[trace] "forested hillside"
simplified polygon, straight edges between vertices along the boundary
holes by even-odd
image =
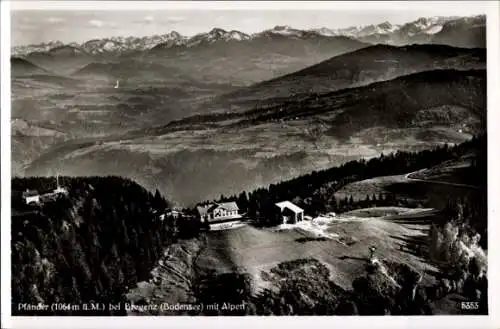
[[[64,177],[58,180],[68,189],[69,195],[33,208],[24,207],[16,200],[17,194],[13,193],[12,239],[12,315],[46,315],[53,314],[76,315],[122,315],[124,308],[117,314],[113,314],[108,310],[81,311],[61,310],[33,311],[19,310],[19,303],[37,304],[68,303],[79,305],[92,302],[113,303],[124,301],[124,293],[139,281],[148,280],[149,272],[161,254],[164,247],[176,238],[176,223],[168,220],[161,221],[154,210],[166,208],[167,202],[157,192],[155,196],[131,180],[115,177],[68,178]],[[42,191],[55,187],[55,179],[35,177],[12,180],[12,191],[23,191],[28,188]]]

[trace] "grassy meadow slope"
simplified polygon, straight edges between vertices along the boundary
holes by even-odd
[[[311,257],[317,259],[326,264],[330,271],[332,280],[346,290],[351,288],[353,278],[360,276],[366,271],[364,266],[368,261],[368,246],[377,245],[378,254],[388,260],[408,264],[423,272],[436,269],[424,260],[398,247],[406,241],[424,236],[429,224],[433,219],[433,215],[406,214],[389,216],[358,217],[354,215],[343,215],[338,220],[328,223],[327,233],[338,235],[338,238],[303,242],[301,238],[307,237],[316,238],[314,234],[296,229],[278,231],[258,229],[250,226],[230,230],[209,232],[207,249],[199,256],[198,266],[202,268],[211,269],[221,273],[238,270],[252,274],[256,291],[267,288],[266,282],[262,278],[262,271],[268,271],[282,262]],[[350,239],[356,242],[350,246],[339,242],[339,238]],[[431,276],[426,276],[424,280],[431,284],[435,278]],[[403,218],[407,220],[402,223],[397,221]]]

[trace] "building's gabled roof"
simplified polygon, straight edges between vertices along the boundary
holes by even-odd
[[[208,212],[212,212],[216,209],[224,209],[228,211],[238,211],[239,207],[237,206],[236,202],[228,202],[224,203],[219,203],[211,204],[204,206],[197,206],[196,208],[199,214],[202,216],[206,215]]]
[[[224,203],[220,203],[216,205],[218,206],[213,209],[219,208],[226,209],[224,210],[231,211],[238,211],[239,209],[239,208],[236,203],[237,202],[228,202]]]
[[[289,201],[284,201],[274,204],[277,206],[281,209],[281,211],[286,208],[294,212],[294,213],[298,213],[303,212],[303,209],[297,206],[291,202]]]

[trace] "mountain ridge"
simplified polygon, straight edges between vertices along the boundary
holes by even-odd
[[[404,102],[398,105],[393,99],[400,98],[408,100],[411,108],[415,102],[410,99],[416,98],[407,93],[408,88],[414,89],[418,85],[423,85],[432,79],[432,84],[449,83],[459,85],[472,85],[477,92],[462,98],[445,95],[446,101],[428,99],[424,97],[421,103],[429,103],[428,108],[446,105],[448,101],[459,106],[465,106],[484,123],[487,117],[483,111],[485,107],[485,93],[486,70],[482,69],[459,70],[453,69],[439,69],[426,71],[400,76],[390,80],[375,82],[364,86],[352,87],[321,94],[295,99],[290,99],[284,102],[267,106],[254,108],[240,113],[211,113],[204,115],[195,115],[176,120],[165,125],[127,133],[123,138],[132,139],[142,135],[149,136],[156,136],[184,129],[200,129],[200,124],[206,124],[211,125],[225,121],[232,122],[231,127],[244,127],[248,125],[279,121],[294,121],[309,116],[323,115],[329,112],[334,113],[341,110],[338,114],[334,115],[331,123],[345,124],[352,120],[346,120],[346,114],[350,113],[344,108],[359,108],[359,102],[376,105],[375,99],[382,97],[384,101],[379,104],[384,107],[393,102],[397,108],[401,108]],[[333,100],[333,105],[327,106],[326,102]],[[406,117],[408,124],[411,122],[410,117]],[[415,108],[426,108],[422,105]],[[477,86],[472,82],[480,82]]]
[[[416,43],[433,43],[435,36],[438,40],[443,39],[440,35],[442,31],[456,26],[462,28],[469,23],[473,27],[481,26],[485,30],[485,14],[467,17],[422,17],[414,21],[399,25],[394,25],[387,21],[376,25],[356,26],[336,29],[322,28],[314,28],[305,30],[295,29],[286,25],[279,26],[256,33],[249,34],[235,30],[228,31],[217,27],[207,32],[197,34],[190,37],[182,35],[175,30],[165,34],[140,37],[132,37],[116,36],[89,40],[79,43],[74,42],[66,43],[59,41],[52,41],[38,44],[15,46],[11,48],[12,55],[25,56],[34,52],[48,52],[52,49],[59,47],[67,46],[79,49],[84,52],[92,55],[113,54],[126,54],[147,51],[156,48],[170,48],[174,47],[189,48],[202,44],[233,41],[240,42],[269,37],[312,38],[322,37],[327,38],[342,36],[358,40],[362,42],[379,42],[398,45]]]
[[[33,74],[38,73],[46,73],[47,71],[43,68],[25,59],[19,57],[13,56],[10,60],[11,67],[13,72],[17,75]]]
[[[454,68],[472,69],[485,67],[486,59],[486,51],[481,48],[468,49],[441,45],[414,45],[398,47],[380,44],[359,49],[349,53],[338,55],[300,70],[272,79],[260,82],[250,86],[241,88],[230,93],[222,95],[213,102],[214,106],[222,106],[227,103],[238,104],[245,104],[249,102],[265,102],[269,99],[284,98],[293,95],[316,93],[324,93],[351,87],[355,87],[427,70]]]

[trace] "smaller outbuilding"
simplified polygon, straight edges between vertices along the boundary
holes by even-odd
[[[38,191],[34,190],[26,190],[26,191],[22,193],[22,198],[25,204],[30,205],[35,204],[39,204],[40,202],[40,195]]]
[[[276,214],[278,222],[285,224],[294,224],[304,220],[304,210],[296,205],[289,201],[284,201],[275,204],[277,212]]]

